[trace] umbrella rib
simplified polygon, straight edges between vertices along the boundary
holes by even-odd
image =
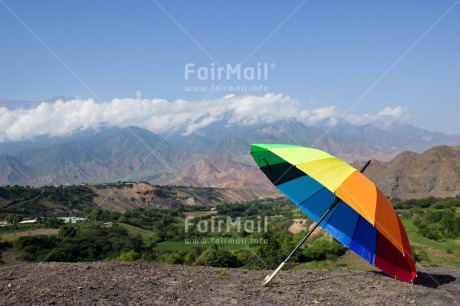
[[[291,164],[289,168],[281,175],[279,176],[273,184],[276,186],[277,186],[278,182],[294,167],[296,166],[292,164]]]
[[[351,243],[356,240],[354,239],[357,232],[358,225],[360,221],[360,218],[366,222],[368,221],[359,214],[358,215],[358,219],[356,223],[356,224],[352,237],[350,244],[349,250],[350,249],[351,251]],[[369,262],[372,266],[373,264],[372,260],[375,262],[376,251],[378,235],[376,233],[375,244],[375,248],[373,256],[375,257],[371,258],[371,262]],[[352,251],[356,254],[358,253],[353,250]],[[361,258],[365,259],[361,256]]]

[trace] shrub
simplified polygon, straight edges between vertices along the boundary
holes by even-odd
[[[63,226],[59,237],[47,236],[29,236],[19,237],[14,244],[15,248],[24,252],[23,260],[34,261],[40,260],[45,261],[64,261],[68,262],[89,261],[96,261],[110,259],[116,259],[120,254],[128,252],[132,250],[136,252],[140,250],[142,243],[141,237],[129,235],[127,231],[120,227],[107,228],[98,226],[89,226],[81,227],[77,230],[73,232],[73,226]]]
[[[184,257],[184,260],[187,265],[196,265],[199,259],[203,253],[203,251],[202,247],[198,246],[193,246],[187,253]]]
[[[196,260],[196,265],[204,265],[216,267],[239,267],[240,265],[236,257],[228,251],[221,249],[217,244],[213,244],[209,249],[204,251]]]
[[[417,247],[412,247],[412,252],[414,259],[414,260],[416,263],[424,261],[425,262],[430,262],[430,259],[426,251]]]
[[[215,270],[216,273],[222,276],[230,275],[228,274],[230,273],[226,270],[222,268],[219,268]]]
[[[161,255],[157,258],[157,261],[161,263],[176,264],[182,264],[184,263],[184,259],[182,255],[176,252],[169,252]]]
[[[76,233],[76,229],[77,230],[74,226],[70,224],[65,224],[67,225],[62,226],[59,231],[59,237],[64,238],[66,238],[75,237]]]
[[[315,261],[328,259],[329,260],[333,260],[340,256],[344,254],[346,249],[339,243],[334,241],[331,242],[326,240],[317,240],[308,246],[303,248],[302,251],[298,257],[298,261],[311,261],[315,260]]]
[[[57,247],[60,241],[57,237],[40,235],[42,236],[26,236],[18,237],[13,243],[13,247],[17,250],[23,251],[24,253],[21,257],[22,260],[31,261],[40,261],[47,260],[51,254],[52,256],[51,250]]]
[[[140,254],[133,250],[129,250],[131,251],[124,252],[120,254],[117,258],[117,260],[122,261],[130,261],[130,262],[139,260],[141,256],[140,255]]]
[[[418,233],[425,237],[429,239],[438,241],[443,239],[443,236],[441,230],[441,226],[438,224],[433,224],[425,221],[417,225],[418,229]]]

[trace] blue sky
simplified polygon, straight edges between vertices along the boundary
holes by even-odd
[[[376,114],[388,107],[403,109],[406,122],[430,130],[460,134],[458,115],[460,111],[460,6],[457,1],[184,1],[0,1],[0,98],[11,100],[29,100],[40,101],[58,96],[76,96],[101,102],[109,102],[117,98],[135,98],[138,90],[142,98],[195,101],[197,106],[202,107],[199,101],[219,99],[228,94],[264,96],[267,92],[287,96],[312,109],[334,106],[337,113]],[[257,80],[200,80],[194,75],[186,81],[184,67],[191,62],[196,69],[213,65],[255,67],[259,63],[268,65],[267,79]],[[220,92],[189,92],[186,86],[221,86]],[[234,92],[222,86],[245,85],[246,91]],[[248,86],[263,87],[263,92],[255,92]]]

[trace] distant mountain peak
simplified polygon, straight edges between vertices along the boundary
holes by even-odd
[[[418,153],[406,151],[400,154],[390,161],[382,163],[372,163],[370,168],[366,172],[366,176],[375,181],[378,187],[388,196],[395,198],[407,199],[416,198],[424,198],[432,196],[441,197],[455,196],[460,195],[460,146],[436,146],[422,153]]]
[[[6,155],[2,155],[0,158],[0,185],[8,185],[19,184],[21,185],[26,183],[28,178],[33,174],[33,170],[19,162],[18,160],[11,156]]]

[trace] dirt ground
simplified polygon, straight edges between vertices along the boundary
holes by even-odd
[[[460,270],[441,268],[421,268],[413,285],[395,280],[379,272],[371,271],[336,270],[294,270],[282,271],[268,288],[257,288],[269,271],[253,271],[237,269],[219,269],[211,267],[196,267],[150,263],[99,262],[70,264],[62,263],[28,264],[0,267],[0,305],[198,305],[202,304],[211,305],[341,305],[345,304],[362,305],[460,305]]]

